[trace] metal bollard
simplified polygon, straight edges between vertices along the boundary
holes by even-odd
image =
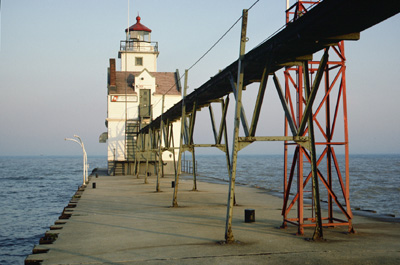
[[[95,189],[96,187],[96,183],[94,181],[92,184],[92,188]]]
[[[246,223],[255,222],[255,210],[253,209],[245,209],[245,221]]]
[[[175,186],[175,181],[171,181],[171,188],[174,188]]]

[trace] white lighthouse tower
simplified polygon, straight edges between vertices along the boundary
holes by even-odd
[[[141,23],[141,18],[137,15],[135,24],[125,30],[127,39],[120,41],[120,48],[117,55],[120,60],[120,71],[116,71],[116,60],[111,58],[108,73],[107,114],[106,125],[108,129],[106,135],[108,150],[108,168],[109,174],[133,174],[137,134],[140,129],[157,117],[181,100],[181,92],[178,72],[157,72],[158,42],[151,42],[151,30]],[[173,154],[166,150],[162,155],[165,173],[173,173]],[[180,120],[173,126],[175,136],[180,134]],[[178,136],[176,137],[175,146],[179,146]],[[161,99],[165,95],[163,111]]]
[[[148,28],[140,23],[141,18],[137,15],[135,24],[125,30],[127,37],[126,41],[121,41],[120,50],[118,56],[121,60],[121,71],[141,71],[146,68],[150,72],[156,72],[157,70],[158,44],[157,42],[151,42],[151,29]]]

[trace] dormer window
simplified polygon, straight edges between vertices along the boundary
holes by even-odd
[[[135,57],[135,66],[143,66],[143,57]]]

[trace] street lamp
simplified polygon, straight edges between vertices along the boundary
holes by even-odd
[[[86,184],[88,181],[88,168],[89,166],[87,160],[87,154],[85,149],[84,144],[82,140],[78,135],[74,135],[74,137],[78,139],[81,144],[84,154],[84,160],[85,174]]]
[[[83,184],[84,186],[87,182],[87,157],[83,142],[79,136],[74,135],[74,137],[78,138],[79,140],[79,141],[75,139],[71,138],[66,138],[63,140],[67,141],[71,141],[75,142],[81,146],[82,147],[83,155]]]

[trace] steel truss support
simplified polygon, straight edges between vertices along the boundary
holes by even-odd
[[[191,107],[185,104],[188,71],[185,75],[185,82],[182,108],[180,142],[177,163],[174,152],[175,176],[175,185],[172,204],[174,207],[178,206],[177,199],[181,166],[182,152],[187,151],[192,152],[193,164],[195,165],[195,147],[216,147],[225,152],[229,177],[229,191],[226,216],[225,239],[228,244],[235,241],[232,230],[233,207],[235,203],[235,183],[238,152],[248,145],[256,141],[285,141],[285,173],[284,177],[283,228],[289,223],[297,225],[299,234],[304,234],[304,227],[311,226],[315,227],[314,239],[323,238],[322,226],[348,225],[351,231],[351,213],[348,196],[348,180],[347,115],[345,91],[343,42],[331,48],[341,60],[333,62],[328,62],[328,50],[327,48],[320,62],[303,61],[311,56],[297,59],[295,63],[288,62],[288,65],[300,65],[296,67],[287,67],[285,74],[285,89],[283,90],[275,73],[271,73],[270,67],[273,61],[273,53],[269,55],[264,67],[252,118],[250,125],[248,125],[242,104],[244,65],[241,59],[244,53],[246,38],[247,10],[243,10],[240,56],[237,80],[228,75],[228,79],[235,97],[235,106],[234,127],[231,153],[229,153],[226,120],[229,101],[229,96],[219,99],[222,113],[218,131],[215,122],[214,112],[211,102],[208,106],[215,144],[195,144],[193,139],[196,116],[196,111],[205,106],[197,106],[196,100]],[[284,136],[256,136],[256,130],[260,114],[269,74],[273,75],[273,80],[285,114],[285,129]],[[172,126],[167,120],[166,124],[161,123],[157,139],[152,129],[147,136],[141,136],[143,153],[146,157],[146,170],[148,166],[148,158],[151,152],[157,152],[161,157],[162,150],[161,145],[164,140],[165,149],[171,149],[169,142],[174,143]],[[345,142],[333,142],[333,137],[339,114],[339,105],[343,104]],[[345,145],[346,159],[346,176],[345,184],[339,170],[340,166],[333,147],[338,145]],[[320,208],[319,189],[319,181],[325,186],[328,196],[329,218],[323,218]],[[313,211],[311,217],[304,217],[304,193],[311,182],[312,202]],[[345,207],[336,196],[332,178],[332,164],[336,169],[341,189],[344,196]],[[336,97],[336,103],[335,112],[331,114],[331,100],[334,88],[339,83],[339,93]],[[348,221],[333,217],[333,203],[335,203],[345,216]],[[323,174],[320,165],[325,158],[329,156],[327,178]],[[325,106],[326,127],[316,116]],[[289,147],[294,147],[294,153],[291,165],[288,160],[288,151]],[[291,210],[297,202],[297,217],[293,218],[289,215]],[[331,83],[329,79],[330,70],[336,70],[337,74]],[[193,190],[197,190],[196,179],[196,172],[194,168],[193,182]],[[325,94],[318,93],[321,82],[325,84]],[[322,154],[317,154],[317,147],[327,145]],[[293,197],[289,196],[294,186],[298,189]],[[239,136],[240,125],[243,127],[244,137]],[[160,174],[162,161],[159,161],[158,174]],[[320,133],[325,137],[325,141],[320,141]],[[295,79],[290,75],[291,71],[296,74]],[[290,83],[295,88],[293,93],[290,88]],[[339,76],[344,77],[338,83]],[[187,107],[191,109],[188,113]]]
[[[285,112],[285,126],[284,130],[285,136],[289,135],[288,129],[299,136],[309,135],[311,143],[309,148],[298,143],[294,144],[285,141],[284,148],[284,199],[282,212],[283,218],[283,228],[290,223],[298,226],[298,234],[303,235],[305,227],[315,227],[314,239],[322,238],[322,226],[332,226],[347,225],[352,233],[352,214],[349,199],[349,183],[348,136],[345,67],[344,41],[338,43],[334,41],[328,44],[321,62],[315,61],[304,61],[296,66],[285,67],[285,95],[283,100],[282,89],[279,95],[283,105],[286,105]],[[286,19],[287,23],[298,18],[307,12],[307,6],[317,5],[320,1],[304,1],[300,0],[286,11]],[[319,190],[318,185],[319,180],[323,184],[322,195],[327,196],[328,208],[328,216],[323,218],[320,208]],[[345,162],[340,164],[335,154],[335,149],[344,146]],[[334,205],[340,210],[345,219],[335,218],[332,214]],[[312,192],[311,205],[305,205],[305,199],[307,192]],[[311,216],[305,216],[304,208],[308,206],[312,207]],[[314,85],[322,81],[325,90],[317,92],[318,86]],[[359,34],[347,35],[346,39],[359,39]],[[335,127],[343,127],[343,134],[335,133]],[[294,217],[291,211],[297,202],[297,211]],[[315,73],[314,84],[310,88],[310,83]],[[293,158],[289,159],[289,153],[293,149]],[[344,166],[345,174],[344,179],[341,170]],[[337,176],[337,181],[334,181],[334,172]],[[327,60],[329,50],[330,61]],[[322,168],[324,163],[326,167],[324,171]],[[309,102],[315,102],[315,107]]]
[[[144,184],[148,184],[149,166],[151,160],[153,161],[154,171],[158,173],[157,164],[153,158],[157,156],[159,151],[157,148],[160,136],[157,130],[150,129],[148,134],[140,133],[137,136],[137,146],[135,152],[135,173],[137,178],[139,178],[141,162],[145,160],[145,169]]]
[[[159,130],[150,129],[148,133],[139,133],[137,137],[137,146],[135,152],[135,171],[134,173],[138,179],[139,178],[140,170],[140,166],[143,161],[145,161],[146,167],[145,169],[144,184],[148,184],[148,180],[150,163],[152,163],[154,167],[154,171],[157,175],[156,182],[156,192],[160,191],[160,182],[159,178],[164,177],[162,168],[163,166],[162,153],[167,150],[174,150],[168,146],[164,147],[163,148],[163,144],[170,141],[164,133],[165,126],[163,123],[160,128],[164,128],[163,130],[157,129]]]
[[[173,162],[176,162],[175,177],[175,182],[172,206],[174,207],[178,206],[177,198],[179,185],[179,178],[181,171],[182,152],[187,151],[192,152],[193,172],[193,186],[192,191],[196,191],[197,189],[195,154],[195,147],[215,147],[223,151],[226,155],[228,171],[230,175],[230,166],[229,149],[226,143],[228,142],[226,119],[229,103],[229,95],[224,99],[219,99],[219,103],[221,104],[221,119],[218,132],[214,116],[214,112],[211,104],[207,105],[210,113],[211,126],[214,137],[214,144],[194,144],[194,130],[196,119],[196,111],[203,106],[197,106],[196,100],[194,103],[190,112],[188,113],[186,108],[186,104],[184,104],[187,88],[187,82],[188,70],[185,71],[184,91],[181,118],[182,122],[181,126],[179,152],[177,162],[175,157]],[[173,143],[173,132],[171,128],[169,137]],[[221,143],[223,138],[225,143]]]
[[[175,173],[175,182],[172,206],[174,207],[178,206],[177,197],[179,185],[179,176],[181,172],[181,164],[182,154],[184,151],[188,151],[192,153],[193,165],[193,186],[192,191],[197,191],[197,186],[195,160],[195,148],[200,147],[215,147],[223,151],[226,155],[228,171],[230,175],[230,166],[229,149],[226,143],[228,142],[226,119],[229,103],[229,95],[224,99],[219,99],[219,103],[221,104],[221,119],[218,131],[215,121],[213,108],[211,104],[207,105],[210,113],[211,126],[214,137],[214,144],[194,144],[194,131],[196,119],[196,113],[202,106],[197,106],[196,100],[194,103],[190,112],[187,111],[185,101],[187,85],[187,70],[185,76],[184,94],[183,99],[181,120],[183,121],[181,127],[179,151]],[[172,129],[170,138],[174,138]],[[173,161],[177,161],[175,157]],[[223,139],[225,143],[222,143]]]
[[[322,227],[345,225],[349,226],[349,232],[353,232],[352,221],[352,214],[349,201],[348,146],[348,136],[345,73],[344,45],[341,41],[338,45],[327,48],[321,61],[306,61],[301,66],[293,67],[287,67],[285,71],[285,101],[287,106],[285,118],[285,136],[288,136],[288,128],[299,136],[303,136],[308,133],[311,143],[310,148],[285,142],[284,149],[284,198],[282,214],[283,218],[283,228],[290,223],[298,226],[298,234],[303,235],[305,227],[315,226],[314,239],[322,238]],[[324,193],[327,197],[328,217],[323,217],[320,208],[319,189],[317,184],[320,180],[325,188]],[[305,216],[304,208],[306,207],[304,200],[307,191],[312,192],[311,204],[313,216]],[[334,150],[344,145],[345,160],[343,165],[339,163]],[[345,219],[335,218],[333,210],[335,205],[342,213]],[[297,202],[297,213],[295,217],[289,216],[292,209]],[[338,59],[334,61],[327,61],[328,51]],[[325,91],[320,90],[317,96],[318,86],[314,85],[322,81]],[[336,126],[343,126],[344,134],[335,133]],[[289,160],[289,148],[294,148],[293,159]],[[314,83],[310,88],[310,81],[316,71]],[[334,181],[333,170],[335,170],[338,182]],[[346,168],[344,178],[341,171],[342,167]],[[326,166],[325,170],[321,169],[324,162]],[[297,183],[296,192],[294,187],[293,182]],[[344,140],[334,141],[335,137]],[[295,195],[290,198],[291,192]],[[296,104],[292,101],[296,98]],[[314,102],[315,108],[310,102]],[[343,123],[338,125],[339,120]],[[343,109],[340,111],[341,104]],[[296,117],[295,121],[292,117]]]
[[[226,216],[225,239],[227,243],[235,242],[232,230],[232,224],[238,151],[256,141],[284,141],[284,195],[282,211],[284,228],[289,223],[298,226],[298,234],[304,234],[305,227],[315,227],[314,239],[323,238],[323,227],[344,225],[349,227],[349,231],[353,232],[349,193],[349,161],[345,68],[344,40],[357,40],[361,31],[394,14],[394,4],[387,4],[378,6],[368,3],[366,11],[382,7],[375,23],[359,15],[354,17],[333,1],[325,1],[317,7],[321,13],[311,12],[303,17],[307,10],[306,5],[316,5],[320,0],[300,1],[287,10],[287,24],[291,15],[296,19],[302,17],[304,22],[293,23],[244,56],[246,38],[247,10],[243,10],[241,38],[239,59],[205,83],[186,98],[187,76],[186,72],[184,97],[181,102],[173,106],[163,117],[173,120],[181,119],[181,128],[178,161],[175,165],[175,186],[172,205],[177,206],[177,196],[182,152],[194,150],[195,147],[216,147],[225,152],[229,177],[229,191]],[[269,75],[273,75],[273,80],[285,115],[283,136],[255,136],[267,81]],[[194,144],[193,136],[196,112],[203,107],[209,107],[210,116],[215,144]],[[260,81],[258,94],[251,122],[248,125],[242,104],[243,86]],[[154,152],[153,132],[161,123],[149,125],[142,129],[146,135],[139,136],[140,149],[138,157],[138,168],[142,159],[146,157],[146,174],[148,170],[149,153]],[[230,92],[235,95],[234,127],[232,141],[232,149],[228,150],[228,142],[226,120]],[[167,120],[166,125],[167,129],[160,129],[159,138],[163,134],[171,134],[163,139],[167,148],[171,149],[169,142],[174,139],[172,125]],[[222,108],[222,116],[218,132],[211,104],[220,101]],[[280,85],[275,72],[285,66],[285,83],[284,90]],[[321,212],[319,183],[321,186],[321,198],[327,198],[327,217]],[[317,62],[312,61],[312,51],[321,51],[325,48],[323,59]],[[344,147],[344,162],[340,160],[336,154],[336,149]],[[348,3],[349,11],[358,7],[355,0]],[[308,203],[308,199],[313,210],[305,213],[304,209]],[[245,137],[238,136],[241,124]],[[307,190],[312,195],[307,199]],[[338,133],[342,129],[343,135]],[[333,212],[334,208],[340,212]]]

